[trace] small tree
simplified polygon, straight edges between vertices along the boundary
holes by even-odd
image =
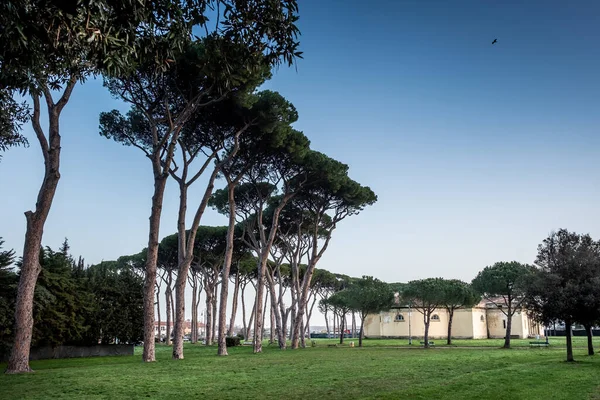
[[[336,293],[331,296],[326,300],[326,304],[333,308],[334,313],[340,318],[339,331],[340,329],[340,344],[343,344],[345,331],[346,327],[346,315],[352,310],[351,299],[351,293],[347,290],[343,290]]]
[[[510,348],[510,340],[512,324],[512,317],[517,311],[521,311],[524,302],[526,298],[526,291],[525,282],[531,275],[533,271],[532,266],[513,261],[511,262],[498,262],[483,269],[472,282],[472,287],[487,300],[494,304],[507,318],[504,348]]]
[[[440,278],[430,278],[426,279],[410,281],[404,288],[402,294],[404,300],[410,302],[416,310],[422,314],[425,327],[424,336],[424,347],[429,349],[429,328],[432,314],[435,310],[444,305],[444,279]]]
[[[459,280],[454,279],[452,280],[444,280],[443,285],[442,302],[448,313],[448,324],[447,343],[449,346],[452,342],[452,326],[454,313],[456,309],[472,307],[480,301],[481,297],[473,290],[469,284]]]
[[[358,312],[360,319],[360,324],[359,347],[362,347],[362,342],[364,334],[364,322],[367,315],[379,312],[390,308],[393,302],[394,297],[394,293],[388,284],[370,276],[363,276],[363,278],[355,281],[348,287],[348,299],[352,310]]]

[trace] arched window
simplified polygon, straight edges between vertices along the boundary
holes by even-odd
[[[485,318],[482,314],[480,317],[481,322],[485,322]]]
[[[439,321],[440,319],[439,315],[435,314],[433,316],[432,314],[431,320],[434,321]]]
[[[395,321],[398,322],[403,322],[404,320],[404,316],[401,314],[397,314],[395,318]]]

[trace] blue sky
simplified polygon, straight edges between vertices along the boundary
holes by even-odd
[[[600,215],[597,202],[600,197],[600,45],[600,4],[596,1],[486,1],[382,0],[369,2],[332,0],[300,2],[301,45],[304,55],[295,68],[281,67],[264,87],[279,91],[297,106],[301,118],[295,126],[311,138],[312,147],[348,164],[353,178],[377,192],[380,201],[359,215],[341,223],[319,267],[356,276],[367,274],[392,282],[435,276],[471,280],[481,268],[500,260],[534,261],[537,246],[551,230],[563,227],[600,238]],[[89,81],[76,89],[63,113],[61,129],[63,137],[62,177],[44,235],[44,244],[56,247],[68,236],[74,253],[93,263],[140,251],[146,245],[152,183],[150,164],[137,149],[124,147],[98,136],[98,113],[123,106],[111,98],[99,81]],[[9,247],[21,252],[25,228],[23,212],[33,207],[43,171],[41,154],[28,126],[32,147],[8,150],[0,164],[0,232]],[[171,182],[165,201],[161,237],[176,230],[177,187]],[[226,224],[223,217],[210,211],[203,224]],[[200,201],[200,182],[192,192],[192,201]]]

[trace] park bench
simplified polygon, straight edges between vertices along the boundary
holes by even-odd
[[[534,342],[529,342],[531,348],[532,347],[548,347],[549,345],[549,343],[544,341],[532,341]]]
[[[429,346],[435,346],[434,342],[432,341],[427,342],[429,343]],[[426,342],[422,341],[419,343],[424,346],[426,344],[424,343]]]
[[[242,345],[248,345],[252,346],[253,344],[253,342],[251,341],[246,341],[242,342]]]

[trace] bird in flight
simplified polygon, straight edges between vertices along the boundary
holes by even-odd
[[[497,43],[497,39],[494,39],[492,43],[493,44]]]

